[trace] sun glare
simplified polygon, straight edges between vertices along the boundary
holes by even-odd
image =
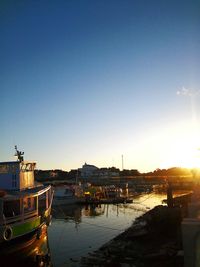
[[[162,164],[164,168],[176,167],[195,168],[200,168],[200,139],[198,135],[196,134],[186,134],[175,138],[170,144],[171,149],[166,148],[167,154],[166,152],[165,160]]]

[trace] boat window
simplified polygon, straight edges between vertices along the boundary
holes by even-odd
[[[38,208],[39,214],[43,214],[45,212],[46,208],[46,192],[44,192],[44,193],[38,196]]]
[[[24,211],[25,213],[28,212],[36,210],[36,197],[26,197],[28,198],[24,198],[23,201]]]
[[[5,217],[10,217],[20,215],[20,200],[18,199],[19,200],[5,201],[3,204],[3,213]]]
[[[21,171],[33,171],[35,166],[35,163],[23,163],[25,164],[21,164]]]
[[[47,195],[48,193],[48,208],[51,204],[51,202],[52,198],[51,200],[52,196],[52,189],[49,189]]]

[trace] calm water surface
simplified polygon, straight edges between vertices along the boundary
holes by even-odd
[[[129,204],[111,205],[102,205],[97,207],[69,205],[54,207],[52,211],[53,216],[51,225],[48,229],[44,228],[39,240],[36,235],[32,238],[25,241],[11,244],[9,244],[9,248],[4,247],[0,249],[0,267],[17,266],[36,266],[57,267],[68,266],[79,267],[79,261],[82,256],[87,256],[88,252],[94,251],[129,227],[137,217],[141,215],[150,209],[157,205],[162,204],[162,200],[166,198],[166,195],[152,193],[135,197],[133,203]]]
[[[51,226],[48,229],[48,237],[52,263],[54,267],[67,266],[79,266],[78,262],[82,256],[86,256],[88,252],[95,250],[122,232],[130,226],[136,218],[155,206],[161,204],[166,195],[151,193],[153,194],[146,194],[135,197],[133,203],[129,204],[111,205],[102,205],[97,207],[68,205],[56,207],[53,208],[53,217]]]

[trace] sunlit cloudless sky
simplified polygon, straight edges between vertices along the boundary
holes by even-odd
[[[0,138],[0,161],[13,160],[14,144],[25,153],[25,159],[37,161],[37,167],[41,169],[59,169],[68,170],[81,167],[85,162],[101,167],[122,167],[122,154],[125,169],[137,169],[141,172],[152,171],[157,168],[166,168],[175,166],[200,167],[200,14],[200,1],[156,0],[109,0],[9,1],[0,2],[0,30],[1,34],[0,51]]]

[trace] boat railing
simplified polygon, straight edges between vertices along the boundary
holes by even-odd
[[[37,216],[38,215],[37,211],[31,211],[27,213],[23,214],[25,215],[20,215],[9,217],[7,217],[3,216],[5,217],[4,224],[7,224],[5,225],[15,223],[22,221],[25,221],[32,218]]]
[[[37,210],[33,210],[35,211],[31,211],[27,213],[25,213],[23,217],[24,217],[24,220],[26,220],[36,216],[38,216],[38,214]]]

